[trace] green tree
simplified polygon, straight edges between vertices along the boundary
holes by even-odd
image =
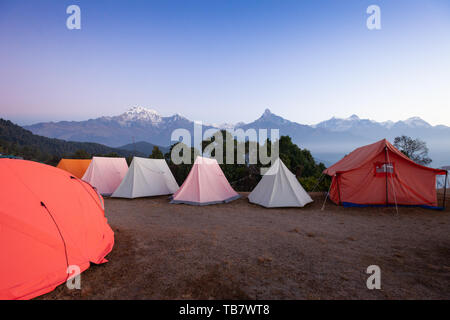
[[[168,164],[168,165],[178,184],[181,185],[187,177],[198,154],[199,154],[199,150],[195,148],[190,148],[186,145],[181,142],[177,142],[171,146],[169,151],[163,156]],[[190,164],[188,163],[174,164],[171,157],[172,151],[176,146],[180,147],[181,150],[179,156],[183,158],[183,152],[186,150],[190,155]]]
[[[89,159],[93,156],[83,149],[80,149],[76,151],[75,152],[71,157],[71,158],[76,159]]]
[[[62,157],[90,158],[92,154],[110,154],[107,156],[127,156],[133,153],[130,151],[112,148],[101,144],[85,142],[75,142],[67,141],[35,135],[31,132],[22,128],[8,120],[0,119],[0,144],[2,147],[2,153],[11,155],[20,156],[27,160],[39,161],[49,164],[56,164],[58,159]]]
[[[320,176],[325,169],[325,165],[322,163],[317,164],[314,159],[309,150],[300,148],[295,144],[294,144],[289,136],[281,136],[279,142],[279,151],[281,159],[289,169],[292,172],[298,177],[302,176],[306,177],[313,176]]]
[[[269,157],[272,153],[272,143],[268,138],[261,147],[257,142],[239,142],[227,132],[223,130],[217,132],[209,139],[202,141],[202,151],[207,150],[209,156],[216,158],[221,164],[221,168],[231,185],[238,191],[251,191],[261,179],[260,170],[262,165],[258,155],[256,164],[248,164],[250,149],[250,144],[254,144],[257,151],[260,148],[267,148]],[[306,189],[310,191],[315,190],[328,190],[330,179],[322,177],[322,173],[325,167],[322,163],[317,164],[311,154],[309,150],[300,148],[294,144],[289,136],[282,136],[279,140],[279,157],[286,165],[290,171],[294,173],[301,182],[307,184]],[[230,164],[226,163],[226,149],[231,141],[234,157],[234,163]],[[237,164],[237,154],[238,148],[243,145],[245,146],[245,160],[243,164]],[[222,140],[223,146],[223,151],[222,158],[218,155],[213,147],[218,145]]]
[[[117,152],[110,152],[110,153],[98,155],[98,156],[105,157],[110,157],[114,158],[121,157]]]
[[[152,153],[153,154],[149,155],[149,158],[156,159],[164,159],[164,156],[162,152],[159,148],[158,146],[153,146]]]
[[[126,161],[128,165],[129,167],[133,159],[133,156],[131,155],[126,157]]]

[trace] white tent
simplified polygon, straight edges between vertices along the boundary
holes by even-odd
[[[267,172],[264,175],[258,184],[248,197],[250,202],[266,207],[301,207],[313,201],[307,192],[303,188],[295,176],[289,170],[280,159],[277,159]]]
[[[104,157],[93,157],[91,162],[89,166],[83,176],[82,179],[90,184],[97,189],[100,194],[108,196],[112,194],[116,189],[119,185],[126,174],[128,167],[127,163],[125,158]]]
[[[164,159],[153,159],[134,157],[125,177],[112,195],[112,197],[131,198],[153,196],[171,194],[177,191],[179,187],[168,166]]]

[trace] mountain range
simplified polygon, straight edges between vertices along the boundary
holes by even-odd
[[[134,155],[141,156],[146,156],[149,154],[137,152],[129,150],[114,148],[96,143],[68,141],[36,135],[9,121],[0,118],[0,152],[11,153],[16,152],[27,159],[31,159],[39,161],[51,162],[53,157],[61,157],[70,156],[79,150],[83,150],[89,154],[109,154],[114,153],[125,157]]]
[[[131,108],[123,114],[116,116],[105,116],[84,121],[67,121],[38,123],[24,128],[31,131],[36,134],[49,137],[73,141],[95,142],[114,147],[119,147],[133,143],[133,141],[139,142],[143,141],[162,146],[169,146],[172,132],[178,128],[182,128],[192,131],[193,127],[193,122],[178,114],[168,117],[164,117],[154,110],[138,106]],[[205,130],[213,126],[204,126]]]
[[[221,129],[280,129],[280,135],[289,135],[296,144],[303,148],[309,149],[315,157],[323,160],[326,164],[330,164],[338,160],[355,148],[385,138],[391,141],[397,136],[406,135],[424,140],[428,145],[434,166],[448,165],[450,161],[450,127],[441,125],[433,126],[420,118],[414,117],[401,121],[392,121],[378,122],[353,115],[348,118],[334,118],[312,125],[307,125],[285,119],[266,109],[262,115],[254,121],[249,123],[225,124],[213,124],[203,125],[203,130],[214,128]],[[171,144],[171,134],[175,129],[184,128],[193,133],[194,122],[178,114],[166,117],[161,116],[157,111],[137,106],[118,116],[105,116],[84,121],[68,121],[40,123],[23,127],[32,132],[43,136],[73,141],[95,142],[100,143],[113,147],[119,147],[132,143],[132,141],[145,142],[167,147]]]

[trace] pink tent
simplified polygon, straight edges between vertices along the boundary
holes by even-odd
[[[202,157],[197,157],[193,166],[188,176],[182,185],[174,195],[173,195],[171,203],[182,203],[196,205],[204,205],[228,202],[236,199],[240,197],[238,193],[234,191],[224,175],[216,160]]]
[[[125,158],[97,157],[93,157],[91,162],[82,179],[83,180],[89,183],[96,188],[99,193],[103,195],[111,195],[119,185],[126,174],[128,169],[128,166]]]

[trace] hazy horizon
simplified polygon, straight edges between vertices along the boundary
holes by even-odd
[[[135,104],[154,109],[166,117],[178,112],[189,119],[218,124],[255,121],[267,107],[274,113],[289,120],[310,125],[335,117],[346,118],[353,114],[380,122],[389,120],[396,121],[418,116],[432,125],[450,125],[450,2],[443,0],[384,1],[380,0],[324,1],[262,0],[174,1],[58,1],[44,0],[39,3],[21,0],[2,0],[0,4],[0,68],[0,116],[22,125],[51,121],[77,121],[121,114]],[[81,7],[81,30],[68,30],[66,26],[66,9],[71,3]],[[366,27],[367,7],[374,4],[381,8],[381,30],[370,30]]]

